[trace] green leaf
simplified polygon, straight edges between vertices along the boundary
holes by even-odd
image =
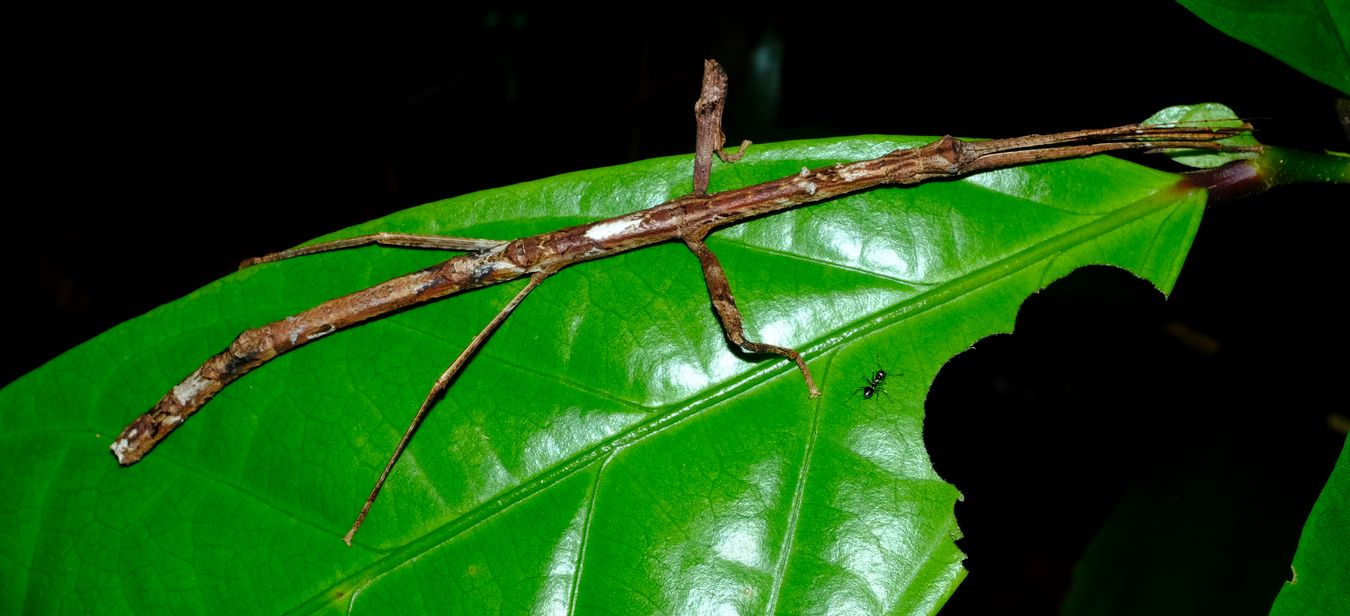
[[[4,498],[0,513],[12,535],[0,548],[0,610],[39,612],[321,611],[502,613],[539,612],[782,612],[932,613],[964,576],[952,507],[960,492],[935,474],[922,442],[923,400],[940,366],[984,336],[1010,331],[1022,299],[1084,264],[1116,264],[1170,291],[1201,217],[1206,195],[1169,175],[1113,159],[1095,158],[987,173],[961,181],[876,190],[721,230],[708,241],[728,271],[751,337],[803,350],[825,395],[813,401],[790,363],[731,352],[713,315],[694,256],[670,243],[570,268],[547,280],[495,334],[423,424],[351,549],[340,541],[389,452],[435,377],[522,283],[481,290],[396,314],[294,350],[232,384],[143,462],[120,469],[108,451],[111,436],[239,332],[444,258],[436,253],[373,247],[290,260],[241,271],[111,330],[0,391]],[[428,204],[342,232],[346,236],[378,230],[501,238],[541,232],[653,205],[689,190],[690,157],[673,157],[571,174]],[[863,137],[754,146],[744,161],[714,169],[714,191],[927,142],[919,138]],[[857,390],[879,366],[889,372],[886,393],[865,400]]]
[[[1285,584],[1271,609],[1273,615],[1324,615],[1344,614],[1350,607],[1350,559],[1345,558],[1350,551],[1350,441],[1348,441],[1304,528],[1291,569],[1291,580]]]
[[[1350,3],[1336,0],[1177,0],[1186,8],[1211,25],[1236,39],[1260,49],[1309,76],[1350,95]],[[1223,61],[1219,58],[1206,61]]]
[[[1243,126],[1243,121],[1227,106],[1216,103],[1203,103],[1192,105],[1172,106],[1155,113],[1142,123],[1143,125],[1164,127],[1185,126],[1199,128],[1234,128]],[[1235,160],[1257,158],[1257,152],[1219,152],[1189,149],[1164,149],[1163,151],[1180,164],[1198,168],[1214,168]],[[1261,144],[1249,132],[1218,140],[1225,145],[1243,147],[1253,147]]]

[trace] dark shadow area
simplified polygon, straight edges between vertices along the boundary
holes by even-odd
[[[1187,302],[1168,303],[1147,283],[1112,267],[1080,270],[1027,300],[1018,316],[1016,335],[987,338],[945,366],[929,395],[924,436],[938,473],[961,489],[966,499],[956,509],[970,573],[943,613],[1057,613],[1060,607],[1111,606],[1095,613],[1265,614],[1288,570],[1303,522],[1331,469],[1344,437],[1328,427],[1329,414],[1346,411],[1332,380],[1290,388],[1302,370],[1320,361],[1291,340],[1269,341],[1248,334],[1210,335],[1224,329],[1223,318],[1186,319]],[[1293,319],[1298,310],[1291,306],[1281,312]]]

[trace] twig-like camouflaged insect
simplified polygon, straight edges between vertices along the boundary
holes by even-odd
[[[551,275],[565,267],[668,241],[684,242],[699,259],[711,300],[728,340],[748,352],[780,355],[795,362],[812,397],[821,395],[805,361],[795,349],[749,340],[722,266],[703,240],[711,231],[747,220],[885,185],[910,185],[1012,166],[1119,151],[1179,148],[1227,151],[1254,149],[1218,143],[1222,139],[1250,131],[1249,124],[1231,128],[1173,124],[1145,124],[972,142],[947,136],[921,147],[893,151],[878,158],[811,169],[752,186],[710,194],[706,192],[714,154],[730,162],[738,156],[721,152],[725,138],[720,130],[727,75],[715,61],[706,61],[702,94],[695,106],[698,132],[693,192],[674,200],[617,217],[512,240],[461,238],[384,233],[307,246],[251,260],[248,265],[355,246],[374,244],[469,251],[444,262],[323,303],[299,314],[241,333],[228,348],[203,363],[116,437],[111,448],[121,465],[134,464],[228,384],[279,355],[344,328],[416,304],[528,276],[530,282],[500,310],[433,385],[377,481],[345,541],[350,544],[392,468],[430,407],[484,342],[530,292]],[[866,399],[880,391],[886,373],[878,369],[863,392]]]

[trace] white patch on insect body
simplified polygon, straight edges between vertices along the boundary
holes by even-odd
[[[590,239],[599,242],[605,241],[622,234],[627,233],[637,228],[640,224],[640,219],[633,217],[627,217],[622,219],[606,222],[596,224],[586,231],[585,235]]]
[[[172,391],[175,400],[182,406],[187,406],[208,386],[208,381],[202,378],[199,371],[191,375],[181,383],[175,386]]]
[[[810,173],[809,169],[806,167],[802,167],[799,173],[799,176],[804,178],[809,177]]]
[[[336,331],[336,327],[330,324],[324,324],[319,330],[312,332],[306,334],[306,340],[309,341],[325,336]],[[296,334],[292,334],[293,338]]]
[[[112,447],[112,451],[116,455],[120,462],[125,460],[126,456],[125,455],[130,446],[128,439],[124,438],[114,443]]]
[[[165,425],[173,425],[183,422],[183,417],[176,415],[169,415],[161,422]]]
[[[851,164],[838,169],[838,174],[841,179],[845,181],[852,181],[865,175],[865,171],[855,170]]]
[[[499,260],[497,261],[493,261],[489,266],[493,272],[504,271],[515,274],[523,274],[525,270],[508,261],[504,260]]]

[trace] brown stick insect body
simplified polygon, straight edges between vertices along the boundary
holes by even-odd
[[[385,468],[345,540],[350,543],[398,457],[433,403],[471,356],[529,292],[561,268],[670,240],[682,240],[698,257],[714,307],[729,340],[749,352],[778,354],[795,361],[813,398],[820,393],[803,358],[794,349],[748,340],[721,264],[703,241],[710,231],[748,219],[884,185],[905,185],[1016,165],[1123,150],[1171,147],[1229,149],[1216,140],[1251,129],[1247,126],[1230,129],[1140,125],[975,142],[945,137],[922,147],[894,151],[874,159],[819,168],[751,186],[708,195],[706,191],[713,155],[734,161],[720,150],[724,140],[720,126],[726,86],[726,74],[716,62],[706,61],[702,96],[696,105],[698,136],[693,192],[669,202],[613,218],[510,241],[383,234],[348,239],[285,251],[250,261],[247,265],[370,243],[472,251],[439,264],[324,303],[293,316],[241,333],[225,350],[211,358],[163,396],[155,406],[124,429],[110,448],[122,465],[135,464],[173,430],[228,384],[278,355],[337,330],[415,304],[527,276],[532,279],[473,340],[433,386]]]

